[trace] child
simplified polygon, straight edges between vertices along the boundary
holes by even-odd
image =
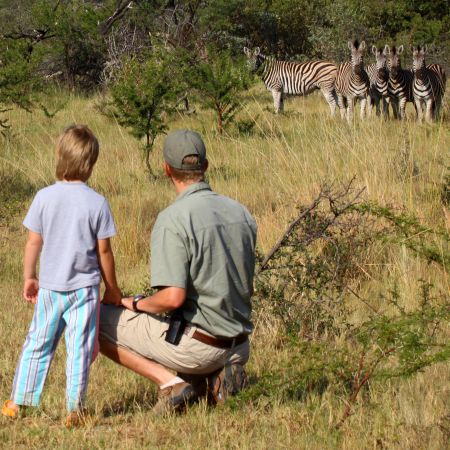
[[[87,126],[71,126],[62,134],[57,145],[56,183],[39,191],[34,199],[23,224],[29,229],[24,258],[24,282],[23,295],[26,300],[35,305],[34,315],[15,374],[11,400],[6,401],[1,414],[13,418],[17,417],[21,405],[38,406],[50,364],[58,342],[64,330],[67,353],[66,372],[67,381],[66,396],[69,415],[65,425],[78,425],[81,421],[90,365],[95,357],[99,303],[99,286],[102,276],[106,286],[105,297],[108,303],[120,304],[121,293],[116,283],[114,260],[109,238],[116,234],[115,225],[107,200],[86,185],[98,157],[99,147],[97,139]],[[39,280],[36,275],[36,261],[41,252]]]

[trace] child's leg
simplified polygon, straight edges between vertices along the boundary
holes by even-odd
[[[74,411],[82,408],[87,387],[89,371],[92,359],[95,343],[97,323],[97,310],[99,295],[98,286],[93,286],[70,292],[69,301],[71,305],[64,315],[64,319],[67,325],[65,337],[67,352],[66,377],[67,377],[67,405],[69,411]]]
[[[100,325],[99,327],[100,319],[100,290],[99,286],[97,287],[98,291],[98,295],[97,308],[96,315],[97,319],[96,326],[96,330],[94,346],[91,364],[94,362],[98,355],[99,351],[99,333]]]
[[[45,380],[58,342],[64,329],[64,323],[62,319],[63,308],[59,301],[55,292],[40,288],[30,329],[26,339],[18,365],[16,369],[11,398],[15,404],[37,406],[39,403]]]

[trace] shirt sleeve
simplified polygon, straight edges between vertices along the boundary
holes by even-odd
[[[153,229],[151,240],[151,286],[155,288],[158,287],[172,287],[187,288],[189,273],[189,255],[181,235],[163,226],[158,226]]]
[[[27,229],[31,231],[42,235],[42,213],[40,204],[39,195],[36,195],[31,205],[23,222],[23,224]]]
[[[97,239],[106,239],[116,235],[116,229],[114,220],[108,203],[106,199],[105,199],[100,210],[98,218],[97,225],[96,235]]]

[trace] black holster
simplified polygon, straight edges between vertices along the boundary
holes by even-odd
[[[165,340],[167,342],[174,345],[178,345],[180,341],[186,327],[187,322],[184,317],[181,310],[176,310],[171,313],[169,327],[166,333]]]

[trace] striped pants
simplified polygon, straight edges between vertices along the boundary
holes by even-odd
[[[99,286],[93,286],[72,291],[62,292],[53,291],[40,288],[32,321],[15,374],[11,398],[18,405],[38,406],[47,374],[59,340],[65,329],[65,341],[67,353],[66,370],[67,385],[66,390],[66,397],[68,410],[73,411],[82,407],[86,393],[90,366],[95,356],[98,334],[97,328],[99,309]]]

